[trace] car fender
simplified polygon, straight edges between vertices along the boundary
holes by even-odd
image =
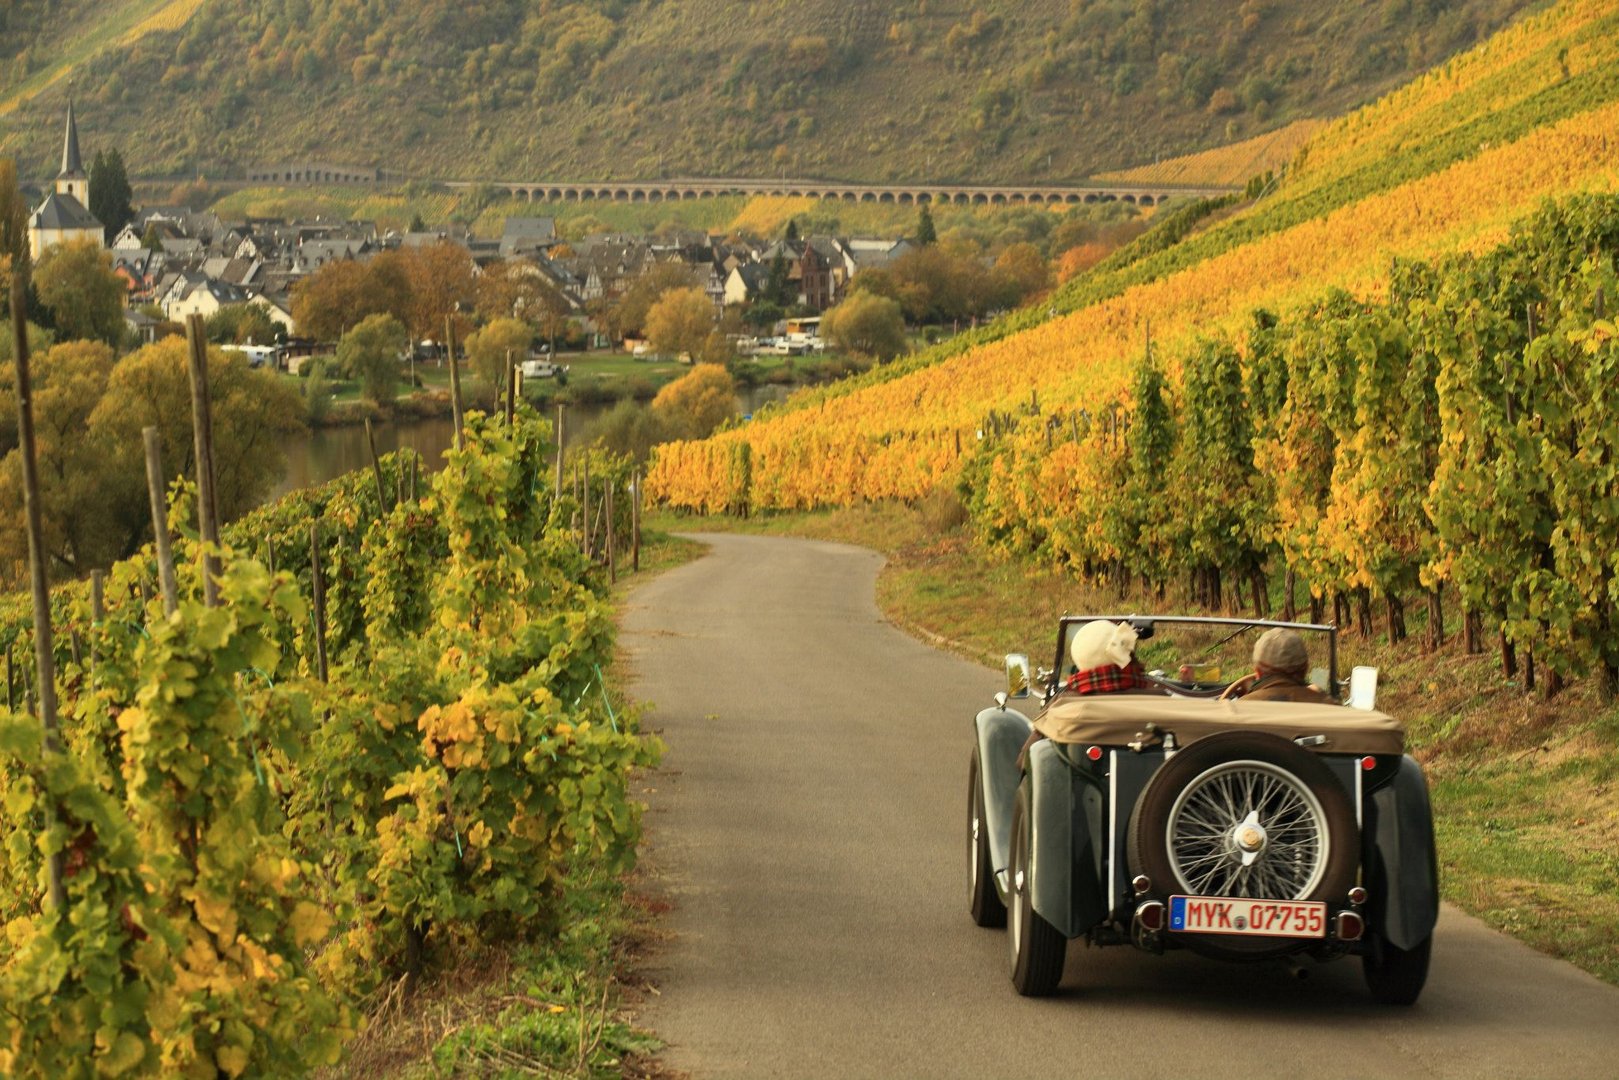
[[[1029,804],[1031,808],[1031,858],[1029,891],[1033,908],[1056,930],[1072,940],[1103,921],[1107,914],[1097,870],[1089,802],[1100,813],[1100,797],[1086,799],[1086,792],[1096,795],[1095,785],[1080,777],[1055,743],[1044,740],[1031,745],[1028,761]]]
[[[1003,892],[1007,890],[1004,873],[1010,858],[1011,819],[1016,796],[1023,775],[1017,758],[1033,727],[1029,719],[1016,711],[990,707],[976,715],[975,726],[980,766],[980,782],[984,788],[985,825],[988,831],[991,861]]]
[[[1431,805],[1426,781],[1420,765],[1410,756],[1405,756],[1392,780],[1371,794],[1366,803],[1363,826],[1363,844],[1366,885],[1370,895],[1369,918],[1371,929],[1384,940],[1401,949],[1411,950],[1429,938],[1436,924],[1439,904],[1438,869]]]

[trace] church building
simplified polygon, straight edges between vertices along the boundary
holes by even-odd
[[[87,209],[89,181],[82,164],[74,108],[69,102],[61,171],[55,181],[55,189],[30,216],[28,224],[32,258],[37,261],[47,249],[58,244],[81,240],[92,239],[100,246],[105,246],[104,225]]]

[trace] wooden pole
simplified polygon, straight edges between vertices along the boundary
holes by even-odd
[[[564,456],[563,452],[564,428],[564,406],[560,402],[556,406],[555,439],[556,445],[556,465],[555,498],[560,499],[563,490],[564,474]]]
[[[511,349],[507,349],[505,363],[505,419],[508,427],[513,426],[515,419],[515,408],[517,389],[517,379],[518,373],[513,361]]]
[[[453,316],[447,316],[446,321],[446,342],[449,358],[451,377],[452,412],[454,429],[454,444],[457,451],[463,450],[463,403],[459,363],[457,358]]]
[[[210,607],[219,606],[218,578],[220,571],[218,552],[219,539],[211,422],[211,405],[207,361],[207,347],[204,320],[200,314],[193,314],[187,321],[188,341],[190,348],[190,375],[196,470],[198,489],[199,532],[204,545],[203,580],[205,604]]]
[[[176,575],[166,517],[166,505],[161,456],[160,435],[156,427],[148,426],[143,429],[147,476],[155,546],[165,614],[171,616],[176,612],[178,601]]]
[[[592,555],[592,523],[590,515],[590,479],[588,454],[582,458],[583,478],[583,497],[582,514],[584,522],[584,533],[583,550],[588,561]]]
[[[634,474],[632,497],[632,570],[638,574],[641,542],[642,487],[643,483],[641,472],[638,468]]]
[[[10,311],[12,324],[19,433],[35,639],[36,669],[44,751],[49,755],[59,751],[54,657],[46,558],[44,553],[27,333],[24,281],[26,265],[14,267],[11,284]],[[56,912],[66,914],[66,900],[61,852],[56,852],[47,859],[50,901]],[[47,806],[47,822],[55,814]]]
[[[367,416],[364,420],[364,427],[370,459],[379,500],[379,516],[386,514],[389,510],[380,463],[376,448],[372,422]]]
[[[7,643],[5,654],[5,693],[6,707],[8,711],[14,712],[16,708],[14,670],[14,649],[15,641]]]
[[[616,564],[615,553],[614,520],[615,487],[613,479],[608,477],[605,484],[605,514],[606,554],[609,570],[609,578],[610,584],[616,583]]]
[[[325,595],[321,561],[318,522],[310,525],[310,552],[317,675],[324,684],[328,679],[328,667],[326,641]]]

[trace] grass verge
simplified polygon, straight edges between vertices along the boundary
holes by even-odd
[[[1363,638],[1351,632],[1341,639],[1342,664],[1375,664],[1381,668],[1379,706],[1407,723],[1408,744],[1427,770],[1436,812],[1443,894],[1451,902],[1544,952],[1567,960],[1609,982],[1619,984],[1619,706],[1600,702],[1590,681],[1574,684],[1549,703],[1502,678],[1492,655],[1465,655],[1455,634],[1444,649],[1426,655],[1414,640],[1391,649],[1381,637]],[[888,558],[878,582],[878,603],[890,621],[923,639],[981,663],[998,667],[1005,652],[1024,651],[1041,658],[1054,644],[1054,621],[1063,611],[1191,609],[1173,598],[1165,603],[1091,588],[1056,570],[988,556],[973,542],[949,500],[929,500],[915,508],[893,503],[747,520],[659,515],[648,524],[665,531],[730,531],[810,537],[859,544],[882,552]],[[998,685],[986,676],[985,704]]]

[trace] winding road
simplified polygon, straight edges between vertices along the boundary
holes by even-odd
[[[670,937],[649,972],[659,989],[639,1018],[669,1044],[663,1060],[697,1080],[727,1077],[1076,1077],[1443,1077],[1619,1077],[1619,990],[1490,930],[1450,907],[1442,915],[1428,990],[1412,1009],[1379,1007],[1366,996],[1355,960],[1311,967],[1308,981],[1294,982],[1279,967],[1225,965],[1183,953],[1157,958],[1126,948],[1095,950],[1071,943],[1062,989],[1053,999],[1020,999],[1008,983],[1005,932],[975,928],[966,913],[963,817],[971,718],[998,686],[998,674],[924,646],[883,620],[873,598],[881,557],[864,549],[809,541],[712,534],[708,556],[651,580],[630,595],[624,634],[637,697],[655,706],[650,722],[670,746],[662,769],[651,778],[645,861],[654,886],[673,906],[666,920]]]

